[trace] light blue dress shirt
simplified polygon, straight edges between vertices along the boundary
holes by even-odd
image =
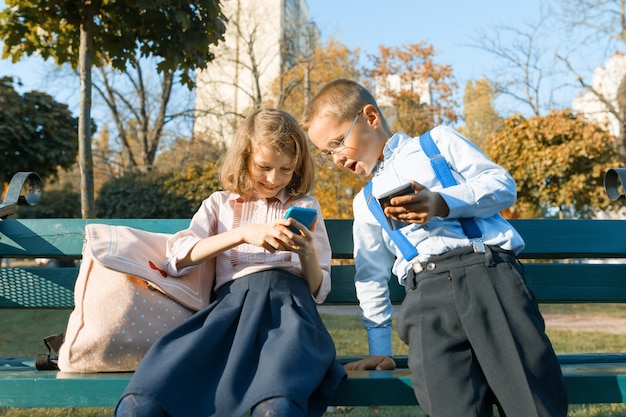
[[[431,136],[450,167],[457,185],[443,189],[417,139],[400,132],[390,138],[383,150],[384,159],[373,172],[372,183],[373,196],[379,195],[411,180],[416,181],[432,191],[439,192],[449,207],[449,215],[445,217],[434,217],[424,225],[406,224],[401,230],[417,248],[421,262],[432,256],[471,245],[456,218],[474,217],[483,234],[484,243],[519,253],[524,247],[523,239],[517,232],[498,212],[514,204],[516,197],[515,182],[507,171],[490,160],[472,143],[450,127],[440,126],[431,130]],[[367,331],[370,355],[392,355],[391,342],[392,306],[389,297],[388,282],[391,270],[403,286],[411,266],[369,210],[362,189],[353,201],[354,222],[353,233],[356,271],[355,285],[363,315],[363,323]]]

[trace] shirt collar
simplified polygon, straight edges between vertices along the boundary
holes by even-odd
[[[286,203],[293,197],[288,194],[286,188],[283,188],[274,198],[278,199],[282,204]],[[266,198],[259,196],[257,192],[253,191],[248,200],[259,200]],[[240,195],[235,193],[230,193],[229,200],[239,200],[244,198]]]
[[[392,157],[397,151],[400,148],[408,141],[412,139],[412,138],[403,132],[400,131],[396,133],[388,140],[383,149],[383,161],[379,161],[373,173],[377,173],[383,169],[384,165],[384,161],[391,159]]]

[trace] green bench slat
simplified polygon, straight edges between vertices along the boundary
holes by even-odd
[[[619,220],[570,220],[535,219],[531,220],[510,220],[524,238],[527,246],[519,257],[529,259],[626,257],[626,222]],[[39,257],[80,256],[84,232],[84,228],[87,223],[102,223],[131,226],[145,230],[164,233],[173,233],[188,226],[190,220],[180,219],[88,219],[21,219],[0,221],[0,254],[5,257]],[[333,257],[337,259],[350,259],[352,255],[352,220],[327,219],[326,222],[333,251]],[[7,236],[18,236],[20,242],[16,242]]]
[[[613,257],[622,258],[626,256],[626,221],[620,220],[567,220],[545,219],[510,220],[510,222],[519,232],[523,237],[526,243],[526,247],[521,254],[521,258],[598,258]]]
[[[328,232],[334,259],[352,259],[353,255],[352,220],[344,219],[340,220],[336,219],[326,219],[325,222]]]
[[[28,408],[43,407],[114,407],[132,374],[127,373],[75,374],[59,373],[52,371],[37,371],[28,366],[7,368],[0,366],[0,406]],[[583,355],[559,355],[570,404],[602,403],[626,403],[626,354],[593,354]],[[343,381],[331,404],[340,406],[395,405],[416,405],[408,369],[398,369],[394,371],[351,371],[347,380]],[[403,358],[399,358],[398,365],[403,364]]]
[[[164,220],[152,219],[20,219],[0,221],[0,254],[6,258],[57,258],[63,256],[80,256],[83,244],[85,226],[89,223],[103,223],[115,225],[125,225],[144,230],[161,233],[174,233],[179,230],[185,229],[189,224],[190,220],[186,219],[170,219]]]
[[[539,302],[561,303],[590,302],[608,303],[615,302],[626,302],[626,264],[564,264],[556,263],[544,264],[533,263],[524,265],[526,279],[529,287],[534,293]]]
[[[625,280],[626,276],[626,264],[572,264],[552,263],[546,264],[533,263],[524,265],[528,284],[538,301],[554,303],[567,302],[600,302],[605,303],[626,302]],[[73,290],[78,268],[0,268],[0,308],[73,308]],[[332,269],[332,291],[326,300],[327,304],[349,305],[357,302],[353,280],[354,272],[354,265],[334,265]],[[390,279],[390,293],[394,303],[400,303],[404,297],[405,289],[397,283],[396,277]]]
[[[528,263],[523,266],[528,284],[539,302],[554,303],[594,302],[603,303],[626,302],[626,264],[536,263]],[[353,280],[354,272],[354,265],[333,266],[332,275],[332,290],[328,297],[326,302],[330,304],[352,304],[357,303]],[[403,300],[405,293],[405,288],[399,285],[396,278],[392,277],[390,281],[390,295],[394,303],[399,303]]]
[[[116,403],[128,382],[132,373],[83,374],[64,374],[54,371],[39,371],[31,369],[5,371],[0,367],[0,406],[4,407],[37,408],[60,407],[113,407]]]
[[[520,258],[533,259],[572,258],[599,258],[614,257],[621,258],[626,257],[626,222],[622,220],[568,220],[546,219],[514,219],[509,222],[520,232],[526,243],[524,251],[520,254]],[[334,252],[343,254],[352,252],[352,220],[327,220],[327,228],[333,232],[329,235]]]

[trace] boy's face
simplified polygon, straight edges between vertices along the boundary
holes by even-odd
[[[388,138],[372,125],[372,119],[365,108],[356,118],[340,119],[332,115],[321,115],[313,119],[308,130],[308,135],[312,143],[323,152],[330,151],[329,156],[337,167],[351,171],[357,175],[366,176],[370,174],[375,167],[378,160],[382,158],[382,149]]]

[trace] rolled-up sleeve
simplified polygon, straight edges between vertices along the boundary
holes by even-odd
[[[163,265],[168,274],[175,277],[185,275],[198,266],[196,265],[178,269],[178,262],[188,255],[191,250],[200,240],[209,236],[215,232],[213,228],[216,221],[210,210],[211,199],[205,199],[200,208],[194,215],[190,223],[189,228],[178,232],[169,238],[167,242],[166,255]]]
[[[389,281],[395,257],[394,253],[390,251],[383,237],[382,228],[379,224],[366,221],[361,219],[369,219],[370,215],[362,193],[355,198],[354,209],[355,220],[353,231],[355,264],[356,268],[355,281],[356,292],[362,312],[363,323],[368,335],[369,355],[392,356],[392,317],[393,307],[391,303],[389,291]]]

